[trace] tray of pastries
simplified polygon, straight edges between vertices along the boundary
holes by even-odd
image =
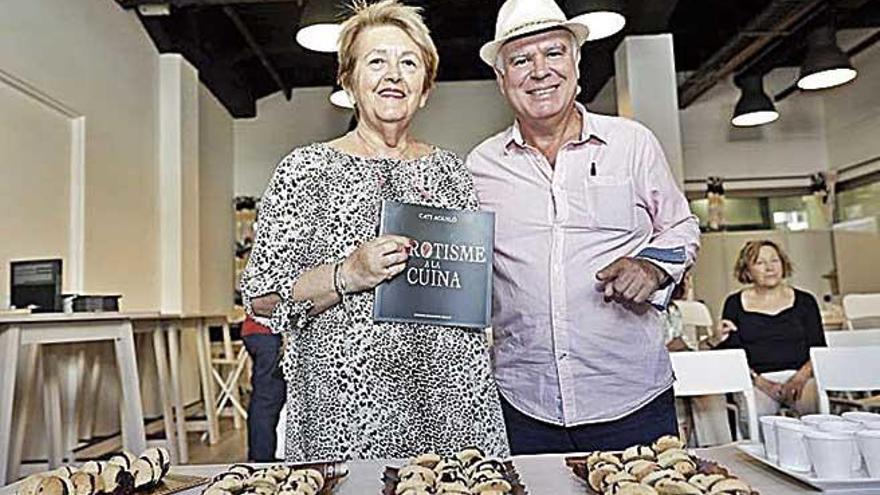
[[[713,462],[694,457],[684,449],[684,442],[673,436],[665,436],[658,439],[651,445],[634,445],[621,452],[594,452],[584,456],[568,457],[564,460],[577,477],[586,482],[590,495],[758,495],[748,484],[732,475],[727,469]]]
[[[163,448],[151,448],[136,456],[128,452],[115,453],[105,461],[89,461],[78,467],[64,466],[55,470],[31,475],[20,484],[17,491],[18,495],[129,495],[137,492],[152,495],[166,495],[197,486],[207,481],[205,478],[168,474],[171,466],[169,452]]]
[[[267,467],[257,467],[246,464],[236,464],[213,477],[201,495],[330,495],[348,473],[347,466],[343,463],[324,462],[296,465],[275,465]]]
[[[431,453],[422,454],[408,461],[406,465],[399,467],[386,467],[383,477],[384,486],[383,495],[523,495],[527,493],[512,462],[486,457],[480,449],[471,447],[446,457]]]

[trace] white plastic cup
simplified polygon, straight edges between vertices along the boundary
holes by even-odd
[[[845,419],[862,423],[867,422],[880,422],[880,414],[862,411],[850,411],[842,413],[842,417]]]
[[[831,433],[840,433],[853,435],[853,441],[851,447],[853,452],[851,469],[856,472],[861,468],[862,460],[860,452],[854,438],[854,434],[859,431],[866,429],[866,426],[862,423],[842,419],[835,421],[827,421],[823,422],[818,425],[818,430]]]
[[[776,424],[780,422],[786,422],[799,424],[798,419],[782,416],[774,416],[763,416],[759,418],[764,447],[765,457],[775,463],[778,461],[777,437],[776,432]]]
[[[811,467],[811,463],[807,450],[805,440],[805,433],[815,430],[798,421],[796,422],[780,421],[775,424],[777,442],[778,458],[778,464],[785,469],[804,472],[809,471]]]
[[[863,458],[864,458],[869,477],[874,478],[880,478],[880,430],[863,430],[855,433],[856,440]]]
[[[804,434],[808,452],[816,477],[822,479],[847,479],[853,477],[852,461],[855,444],[854,433],[814,431],[808,431]]]
[[[838,421],[842,420],[841,416],[829,414],[808,414],[800,417],[801,422],[810,427],[817,428],[821,423],[831,421]]]

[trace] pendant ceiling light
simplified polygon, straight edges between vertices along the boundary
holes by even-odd
[[[624,0],[568,0],[565,2],[566,14],[573,20],[586,25],[589,29],[588,42],[609,37],[621,31],[626,23]]]
[[[341,108],[352,109],[354,108],[354,104],[346,91],[342,87],[335,84],[329,98],[330,101],[333,105]]]
[[[338,21],[337,13],[335,9],[336,0],[310,0],[305,5],[300,23],[300,28],[297,32],[295,38],[298,44],[308,49],[321,52],[337,52],[337,43],[341,27]]]
[[[803,90],[815,90],[829,88],[847,83],[855,78],[857,74],[848,57],[837,44],[836,35],[832,24],[819,27],[807,37],[807,53],[801,68],[800,75],[796,85]]]
[[[741,90],[741,96],[735,107],[731,123],[737,127],[749,127],[767,124],[777,120],[779,115],[773,103],[764,91],[762,75],[756,74],[735,77],[735,83]]]

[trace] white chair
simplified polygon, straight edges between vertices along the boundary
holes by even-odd
[[[670,354],[672,365],[676,378],[674,389],[676,397],[685,397],[734,393],[740,393],[744,395],[748,418],[748,438],[754,440],[758,438],[758,422],[754,391],[745,352],[739,349],[728,350],[693,352],[678,352]]]
[[[849,294],[844,296],[842,302],[846,323],[846,327],[850,330],[855,329],[854,324],[854,320],[865,319],[880,319],[880,293],[872,293],[870,294]]]
[[[829,391],[840,392],[862,392],[874,390],[880,390],[880,346],[871,346],[867,347],[839,347],[825,348],[819,347],[811,349],[811,360],[819,398],[819,408],[821,413],[830,414]],[[876,397],[864,399],[835,399],[836,402],[861,408],[880,406],[880,401]]]
[[[829,331],[825,332],[825,338],[828,347],[853,347],[880,346],[880,329],[860,329],[853,331]]]
[[[714,323],[710,312],[707,306],[702,302],[690,300],[677,300],[673,302],[678,309],[681,315],[683,330],[686,335],[692,344],[695,345],[699,342],[698,328],[702,327],[706,328],[707,334],[711,335],[713,332]]]

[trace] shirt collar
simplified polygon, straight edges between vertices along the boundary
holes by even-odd
[[[582,104],[576,101],[574,104],[577,111],[582,115],[582,127],[579,138],[574,144],[578,145],[583,144],[598,144],[607,145],[607,134],[594,114],[590,113]],[[512,145],[516,145],[522,148],[527,147],[522,135],[518,120],[514,119],[513,125],[508,129],[508,133],[505,142],[505,153],[507,153]]]

